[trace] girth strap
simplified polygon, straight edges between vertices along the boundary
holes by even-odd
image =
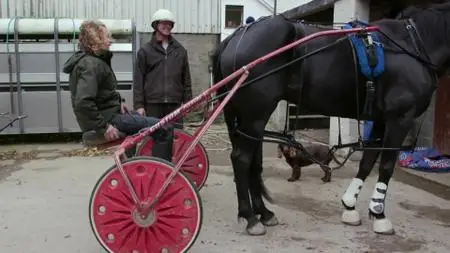
[[[366,91],[366,95],[361,116],[358,110],[358,118],[363,115],[369,117],[373,114],[373,107],[375,103],[376,85],[376,80],[384,71],[384,49],[376,33],[361,32],[354,35],[348,35],[353,49],[353,55],[355,63],[367,80],[365,85]],[[365,27],[369,24],[356,20],[345,25],[343,29],[349,29],[357,27]],[[358,85],[358,77],[356,77],[356,85]],[[359,107],[359,101],[358,103],[358,109]]]

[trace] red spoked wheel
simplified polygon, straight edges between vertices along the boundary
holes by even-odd
[[[199,190],[203,187],[206,181],[209,174],[209,159],[206,150],[202,144],[199,141],[189,156],[186,161],[182,164],[181,169],[189,178]],[[172,159],[172,163],[175,164],[179,161],[186,151],[194,137],[183,130],[179,129],[174,129],[174,138]],[[136,152],[136,156],[151,156],[152,152],[153,142],[152,138],[148,137],[142,141],[142,144],[138,148]]]
[[[93,190],[89,207],[91,227],[97,240],[108,253],[128,253],[161,252],[172,253],[187,252],[195,242],[202,226],[202,209],[201,200],[197,189],[183,173],[177,173],[168,187],[147,217],[142,217],[137,210],[130,193],[118,169],[114,165],[101,176]],[[131,182],[140,201],[154,198],[174,168],[170,163],[161,159],[150,157],[130,158],[123,163],[123,167]]]

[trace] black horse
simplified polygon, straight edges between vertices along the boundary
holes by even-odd
[[[265,226],[273,226],[279,224],[275,214],[266,207],[262,197],[272,202],[261,177],[262,169],[262,141],[266,124],[280,100],[285,100],[301,106],[309,111],[328,116],[370,120],[374,122],[371,139],[379,139],[379,145],[384,148],[379,167],[379,176],[369,206],[369,215],[375,218],[373,228],[376,233],[394,234],[393,225],[385,215],[385,200],[389,181],[393,173],[399,150],[415,119],[427,109],[437,84],[437,78],[443,75],[450,59],[450,4],[439,4],[426,9],[414,8],[403,12],[401,19],[383,19],[369,24],[380,28],[379,38],[384,48],[384,72],[375,80],[372,110],[365,111],[366,91],[367,81],[360,71],[348,36],[337,35],[318,38],[304,45],[299,46],[253,68],[250,72],[249,80],[256,78],[294,59],[326,45],[338,43],[332,47],[261,79],[239,90],[223,110],[232,146],[231,160],[235,177],[238,203],[238,217],[247,219],[246,232],[251,235],[261,235],[265,233]],[[281,15],[263,18],[252,24],[239,29],[220,44],[213,58],[214,62],[213,74],[216,82],[248,63],[299,38],[327,29],[292,21]],[[344,207],[342,222],[352,225],[361,225],[360,214],[355,209],[357,198],[381,151],[367,148],[363,153],[358,172],[341,198]],[[223,94],[231,87],[226,85],[218,94]],[[343,37],[342,42],[336,42]]]

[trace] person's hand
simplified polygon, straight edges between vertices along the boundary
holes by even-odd
[[[114,126],[110,125],[108,125],[106,132],[105,131],[104,136],[107,141],[111,141],[115,140],[119,138],[119,131]]]
[[[128,108],[125,103],[121,103],[121,114],[129,113],[128,112]]]
[[[146,113],[144,108],[140,108],[136,110],[137,113],[142,116],[145,116]]]

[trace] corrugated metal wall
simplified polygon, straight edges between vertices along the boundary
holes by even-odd
[[[143,32],[153,31],[149,24],[152,15],[158,8],[166,8],[171,10],[176,15],[177,23],[174,28],[173,32],[178,33],[220,33],[220,5],[221,0],[0,0],[0,18],[9,18],[17,16],[40,18],[51,18],[55,17],[76,18],[102,18],[125,19],[132,19],[136,22],[138,31]]]

